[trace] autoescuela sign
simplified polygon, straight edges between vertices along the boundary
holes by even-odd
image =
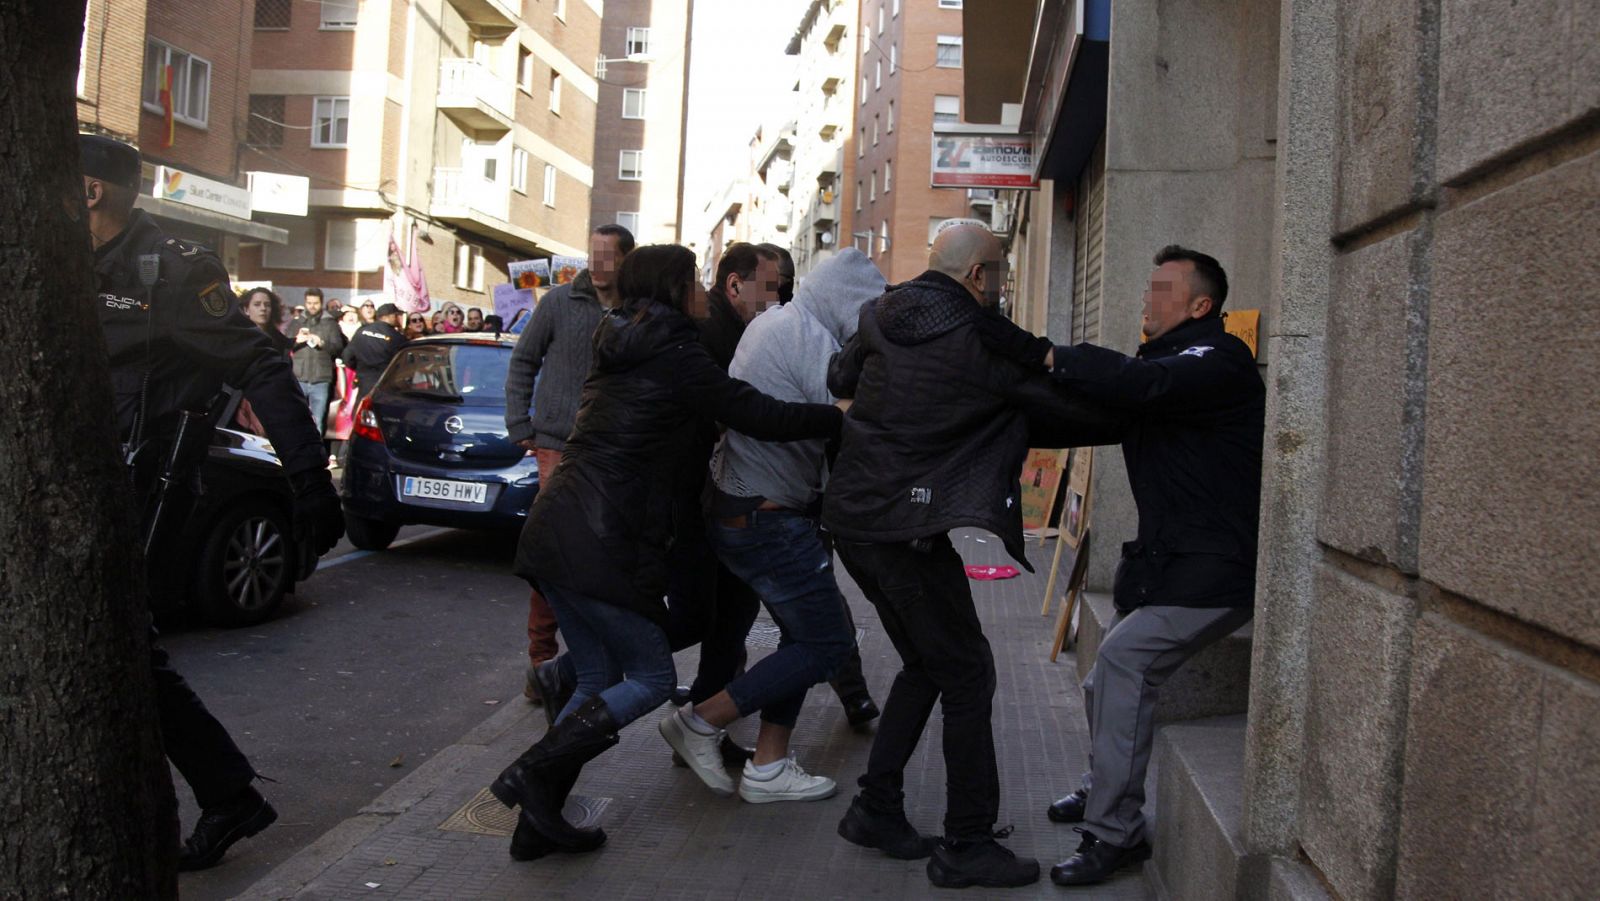
[[[1034,139],[1032,135],[935,133],[932,137],[931,182],[932,187],[945,187],[1034,189],[1038,186],[1034,174]]]

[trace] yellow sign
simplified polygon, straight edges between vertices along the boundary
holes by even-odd
[[[1024,529],[1041,529],[1049,525],[1049,520],[1053,512],[1052,506],[1066,465],[1068,451],[1048,449],[1030,449],[1022,470],[1020,503]]]
[[[1223,312],[1225,331],[1243,340],[1249,348],[1253,357],[1258,357],[1258,331],[1260,316],[1260,310],[1238,310]]]

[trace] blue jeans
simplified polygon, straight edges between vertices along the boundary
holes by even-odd
[[[299,385],[306,397],[313,420],[316,424],[318,435],[323,435],[330,394],[330,382],[312,383],[301,381]]]
[[[606,704],[619,727],[641,717],[663,703],[674,690],[676,676],[670,648],[663,630],[648,618],[629,609],[555,585],[541,584],[542,592],[556,614],[560,631],[577,674],[577,688],[556,721],[566,717],[591,697],[599,696]]]
[[[712,527],[712,542],[723,564],[759,595],[781,631],[780,647],[726,687],[741,716],[760,709],[763,721],[792,729],[810,686],[829,680],[854,648],[854,634],[835,577],[830,554],[825,549],[814,519],[790,511],[755,511],[747,515],[747,525],[740,529],[717,522]]]

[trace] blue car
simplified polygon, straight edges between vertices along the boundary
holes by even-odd
[[[386,549],[404,524],[425,524],[484,530],[520,528],[539,486],[536,458],[509,439],[505,425],[505,376],[517,336],[482,333],[459,333],[420,338],[404,347],[389,364],[376,389],[359,401],[349,444],[341,493],[348,537],[356,547],[368,550]]]

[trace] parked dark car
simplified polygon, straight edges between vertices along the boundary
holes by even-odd
[[[259,624],[277,611],[287,593],[316,569],[316,558],[298,548],[293,536],[293,493],[278,458],[265,438],[219,426],[213,432],[207,458],[199,472],[200,491],[180,533],[161,550],[148,568],[154,612],[164,619],[186,610],[219,627]]]
[[[404,347],[390,363],[376,389],[358,403],[346,458],[342,492],[348,538],[357,547],[370,550],[386,549],[404,524],[429,524],[468,529],[519,529],[540,483],[535,457],[509,439],[505,426],[505,376],[517,336],[482,333],[459,333],[420,338]]]

